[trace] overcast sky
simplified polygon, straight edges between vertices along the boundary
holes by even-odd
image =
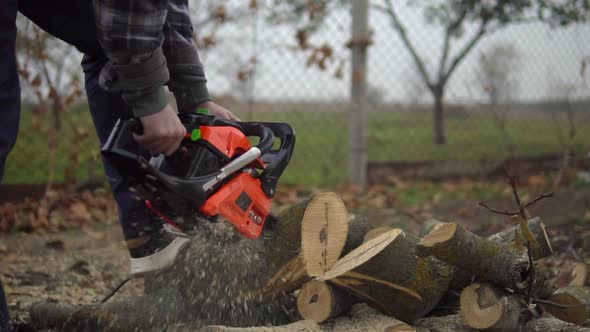
[[[519,53],[519,67],[514,74],[517,81],[514,100],[543,100],[549,98],[561,98],[568,94],[580,98],[590,98],[590,68],[586,74],[586,86],[580,74],[582,59],[590,57],[590,25],[576,25],[565,28],[552,29],[544,24],[529,24],[507,28],[485,38],[458,68],[448,86],[447,101],[469,101],[482,100],[483,96],[478,88],[476,75],[479,53],[498,43],[512,44]],[[246,19],[238,26],[227,26],[218,35],[225,43],[216,50],[203,54],[210,82],[210,90],[219,93],[238,90],[234,72],[254,54],[259,54],[254,84],[254,97],[260,99],[336,99],[347,98],[349,91],[349,69],[347,65],[345,79],[337,80],[329,73],[305,66],[306,56],[300,52],[294,52],[274,45],[295,45],[293,28],[272,26],[253,16]],[[388,17],[375,11],[370,12],[370,26],[374,33],[374,44],[369,50],[369,82],[385,94],[387,100],[406,102],[419,96],[417,85],[419,78],[409,55],[401,41],[392,29]],[[441,51],[442,31],[439,27],[425,23],[421,9],[408,7],[400,1],[399,16],[406,26],[412,41],[432,73]],[[335,48],[338,57],[349,57],[349,51],[343,47],[350,35],[350,18],[347,10],[331,14],[324,29],[315,35],[312,41],[318,43],[329,41]],[[430,97],[426,93],[420,99],[426,101]],[[465,34],[470,35],[472,29]]]

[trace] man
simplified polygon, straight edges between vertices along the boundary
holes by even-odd
[[[154,154],[171,154],[176,150],[185,134],[185,130],[174,111],[167,102],[164,85],[175,95],[179,112],[188,112],[205,107],[212,113],[226,118],[237,119],[232,113],[212,102],[207,90],[205,74],[193,41],[193,30],[188,9],[188,0],[54,0],[7,0],[0,12],[0,175],[3,171],[6,158],[16,139],[19,117],[20,99],[14,44],[16,34],[15,17],[17,9],[44,30],[74,46],[84,54],[82,65],[85,75],[85,86],[90,110],[100,142],[104,144],[118,117],[139,117],[144,129],[142,136],[136,136],[137,142]],[[172,237],[163,232],[161,225],[142,203],[132,198],[120,175],[108,162],[104,162],[105,172],[118,205],[120,221],[131,257],[131,273],[135,276],[142,276],[171,265],[180,249],[187,243],[186,239]],[[0,320],[6,321],[7,313],[0,314]]]

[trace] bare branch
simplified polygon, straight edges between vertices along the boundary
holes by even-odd
[[[494,213],[503,215],[510,216],[518,215],[519,213],[518,211],[514,212],[509,211],[505,210],[504,211],[493,208],[487,205],[485,202],[481,201],[480,203],[479,201],[479,205],[485,208],[491,212]]]
[[[430,90],[434,90],[434,85],[431,81],[423,61],[417,52],[414,46],[409,39],[405,28],[402,24],[395,12],[392,2],[392,0],[384,0],[387,6],[386,8],[379,6],[375,7],[379,10],[384,10],[388,14],[391,19],[395,31],[396,31],[410,53],[426,85]]]
[[[445,37],[443,46],[443,50],[439,65],[438,77],[438,81],[442,82],[444,78],[445,69],[450,49],[451,39],[453,35],[462,24],[467,14],[467,10],[465,8],[458,17],[455,21],[450,22],[446,29],[445,33]]]
[[[459,63],[463,60],[487,32],[487,27],[489,20],[482,20],[479,28],[477,32],[457,55],[452,61],[442,80],[441,82],[443,86],[449,78],[457,67]]]
[[[534,199],[524,204],[524,207],[529,207],[542,200],[548,198],[553,197],[555,196],[553,192],[548,192],[550,193],[545,193],[540,195]]]
[[[531,219],[528,213],[524,204],[522,204],[522,201],[518,192],[518,188],[516,180],[509,172],[507,165],[505,164],[503,168],[504,173],[505,175],[508,179],[511,186],[513,195],[517,206],[519,209],[519,213],[521,217],[525,220]]]

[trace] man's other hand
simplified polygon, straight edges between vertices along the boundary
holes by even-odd
[[[240,121],[241,120],[230,111],[222,107],[211,101],[207,101],[200,104],[199,104],[198,108],[203,108],[209,110],[210,114],[213,115],[219,116],[219,117],[236,121]]]
[[[169,155],[173,154],[179,147],[182,140],[186,134],[186,129],[180,121],[179,117],[171,106],[167,105],[163,110],[157,113],[139,118],[143,127],[143,135],[134,135],[135,140],[143,147],[148,150],[154,155],[162,154]]]

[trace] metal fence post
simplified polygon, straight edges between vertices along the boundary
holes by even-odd
[[[353,184],[365,187],[367,183],[367,139],[366,98],[367,64],[367,51],[369,43],[368,14],[369,0],[353,0],[351,3],[351,10],[352,22],[351,31],[352,35],[350,44],[351,48],[351,106],[349,112],[349,138],[348,175],[349,181]]]

